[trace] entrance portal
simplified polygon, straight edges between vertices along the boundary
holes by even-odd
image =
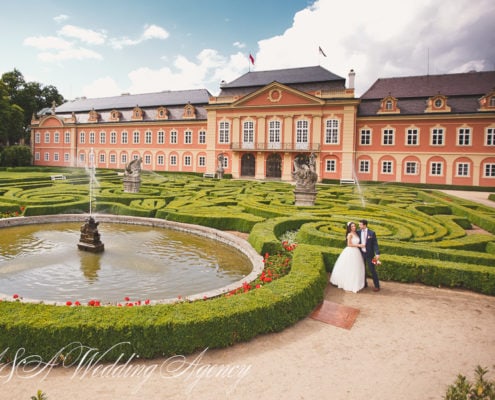
[[[241,176],[248,177],[254,177],[255,175],[255,158],[251,153],[243,154],[243,155],[241,159]]]
[[[272,154],[267,158],[266,165],[266,177],[269,178],[281,178],[281,158],[279,154]]]

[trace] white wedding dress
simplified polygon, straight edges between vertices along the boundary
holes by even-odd
[[[338,257],[335,264],[331,275],[330,282],[331,283],[339,288],[356,293],[364,287],[365,281],[365,268],[363,259],[360,248],[347,246]],[[355,245],[359,244],[360,240],[358,236],[353,236],[352,243]]]

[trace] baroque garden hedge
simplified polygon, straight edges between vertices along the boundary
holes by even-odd
[[[123,193],[122,181],[115,171],[97,171],[97,186],[93,188],[92,212],[157,218],[249,233],[249,241],[259,254],[283,252],[281,237],[288,232],[296,232],[297,246],[293,252],[291,270],[287,275],[261,287],[239,294],[192,302],[182,298],[173,304],[133,307],[106,306],[102,307],[70,307],[10,301],[0,302],[0,346],[4,361],[15,359],[21,347],[26,354],[37,354],[45,360],[74,362],[87,350],[100,360],[116,360],[124,354],[149,358],[177,354],[188,354],[201,349],[228,346],[263,333],[279,331],[305,317],[322,301],[328,274],[344,245],[345,222],[365,218],[377,233],[382,254],[379,270],[380,279],[466,289],[495,296],[495,209],[450,197],[439,191],[381,184],[357,186],[319,185],[315,207],[294,207],[293,185],[287,183],[206,179],[193,175],[143,173],[141,189],[138,194]],[[0,172],[0,212],[6,217],[17,214],[29,216],[63,213],[87,213],[90,207],[88,177],[79,169],[54,170],[25,168]],[[54,173],[67,175],[66,181],[52,181],[49,176]]]

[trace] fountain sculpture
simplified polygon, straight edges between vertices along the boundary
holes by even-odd
[[[87,251],[95,253],[102,252],[104,249],[104,245],[100,239],[100,235],[97,228],[100,222],[96,222],[92,216],[90,215],[86,222],[82,225],[80,230],[81,232],[80,240],[77,247],[81,250]]]
[[[141,183],[141,168],[142,158],[140,157],[135,159],[134,159],[127,164],[125,168],[123,181],[124,187],[124,192],[131,193],[138,193],[140,189]]]
[[[95,156],[92,148],[89,155],[89,177],[90,175],[89,184],[89,216],[85,223],[81,227],[80,232],[81,230],[80,240],[77,247],[81,250],[88,251],[94,253],[98,253],[104,251],[104,245],[100,239],[100,235],[97,228],[99,223],[95,221],[92,215],[93,201],[93,188],[96,177],[94,158]]]
[[[224,156],[223,154],[219,154],[217,158],[218,163],[217,166],[216,175],[218,179],[222,179],[224,174]]]
[[[300,155],[295,158],[293,176],[296,181],[296,187],[294,191],[295,197],[295,206],[314,206],[317,192],[316,189],[316,183],[318,179],[318,176],[316,172],[316,155],[312,152],[309,157],[305,155]]]

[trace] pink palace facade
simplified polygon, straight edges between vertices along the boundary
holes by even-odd
[[[31,142],[34,166],[85,167],[93,158],[96,168],[123,169],[130,160],[141,157],[143,170],[192,172],[209,175],[216,173],[218,156],[223,155],[223,172],[235,178],[292,180],[293,161],[299,155],[316,154],[319,180],[393,182],[494,187],[495,183],[495,71],[389,78],[378,79],[359,99],[354,94],[354,71],[349,72],[347,80],[319,66],[288,69],[249,72],[229,83],[221,83],[219,96],[213,96],[205,89],[173,91],[90,99],[82,98],[62,104],[41,115],[33,117],[31,128]]]

